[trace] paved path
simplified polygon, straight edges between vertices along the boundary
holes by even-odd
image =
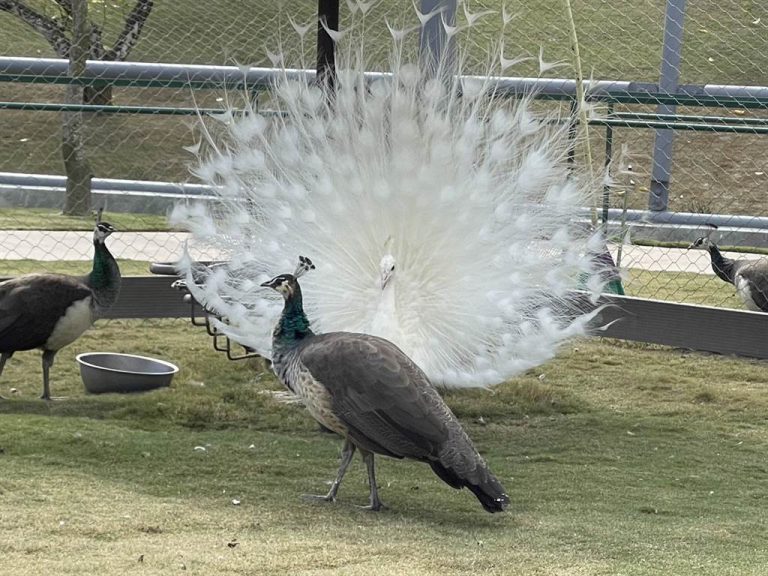
[[[0,259],[11,260],[29,259],[47,261],[70,260],[90,260],[92,256],[92,231],[0,231]],[[183,245],[189,234],[180,232],[118,232],[107,241],[112,253],[121,259],[138,260],[146,260],[154,262],[170,262],[178,260],[183,252]],[[206,260],[215,259],[214,254],[191,250],[192,256],[197,259]]]
[[[0,259],[12,260],[29,259],[46,261],[69,260],[90,260],[92,256],[91,231],[0,231]],[[704,251],[629,245],[622,247],[622,268],[637,268],[654,271],[679,271],[712,274],[708,252]],[[178,232],[120,232],[109,240],[110,250],[122,259],[170,262],[177,260],[183,252],[183,245],[189,234]],[[203,252],[192,250],[192,256],[197,259],[206,260],[217,259],[215,252]],[[724,252],[725,256],[742,259],[760,258],[760,255]],[[612,245],[611,250],[616,259],[617,247]]]

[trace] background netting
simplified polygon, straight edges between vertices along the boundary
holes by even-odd
[[[317,3],[313,0],[220,0],[216,2],[186,2],[166,0],[155,4],[128,61],[193,64],[271,66],[278,53],[288,66],[314,66]],[[696,213],[768,217],[768,142],[767,135],[676,130],[668,210]],[[464,72],[483,72],[502,43],[505,57],[530,56],[528,60],[504,71],[507,76],[572,78],[569,29],[564,2],[477,0],[458,4],[457,23],[460,27],[484,11],[492,11],[456,35],[464,52]],[[683,84],[768,85],[768,4],[759,0],[702,0],[686,3],[679,83]],[[189,167],[194,158],[183,148],[195,143],[198,117],[125,114],[86,114],[85,125],[86,148],[96,177],[169,182],[195,182]],[[584,74],[596,80],[618,80],[657,83],[661,63],[666,1],[658,0],[619,3],[609,0],[584,0],[574,3]],[[668,235],[676,246],[623,246],[621,266],[627,269],[626,286],[628,294],[690,302],[740,306],[730,289],[711,276],[707,253],[679,249],[701,233],[693,226]],[[62,175],[63,171],[60,148],[61,121],[59,112],[0,109],[0,172]],[[375,0],[363,18],[354,2],[341,1],[341,29],[351,28],[365,37],[365,56],[371,70],[385,69],[391,38],[388,28],[403,29],[418,24],[411,1]],[[612,208],[647,209],[655,130],[644,128],[614,128],[613,150],[626,149],[636,185],[627,187],[627,197],[614,193],[609,200]],[[126,86],[113,89],[115,105],[221,107],[229,96],[223,90]],[[46,40],[12,13],[0,10],[0,55],[16,57],[57,57]],[[89,19],[102,30],[106,47],[114,42],[135,2],[124,0],[90,0]],[[23,270],[12,263],[21,259],[54,261],[62,257],[52,250],[46,259],[40,256],[46,245],[61,246],[66,241],[54,235],[41,243],[34,234],[16,242],[5,232],[5,274]],[[55,84],[0,82],[3,102],[63,102],[64,86]],[[130,236],[123,254],[140,261],[167,260],[178,246],[179,236]],[[679,106],[676,113],[745,119],[768,116],[764,108]],[[66,15],[54,0],[4,1],[0,8],[22,3],[66,29]],[[33,189],[0,198],[13,207],[33,207],[44,203]],[[594,126],[589,130],[596,163],[603,164],[606,129]],[[724,244],[767,245],[723,231],[718,239]],[[615,111],[654,112],[655,105],[617,104]],[[77,238],[71,242],[81,247],[84,259],[90,254],[90,244]],[[148,229],[161,225],[161,218],[142,217]],[[2,220],[4,229],[16,229],[12,212]],[[295,28],[309,27],[303,42]],[[569,106],[555,101],[541,106]]]

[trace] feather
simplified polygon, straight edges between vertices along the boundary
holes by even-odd
[[[201,280],[192,283],[192,263],[185,267],[193,296],[227,320],[219,329],[268,358],[271,353],[271,332],[282,306],[274,292],[253,287],[293,267],[297,254],[309,255],[317,268],[302,278],[305,308],[316,333],[343,331],[377,333],[397,344],[439,386],[490,386],[552,358],[562,340],[585,333],[594,313],[582,314],[570,291],[583,286],[594,294],[600,291],[601,277],[591,255],[601,243],[575,222],[594,182],[575,176],[567,165],[568,121],[536,113],[526,97],[514,102],[495,96],[491,74],[468,81],[453,76],[435,81],[393,41],[390,79],[366,80],[360,56],[365,38],[350,34],[337,43],[338,76],[331,105],[308,77],[278,80],[270,90],[271,117],[254,112],[234,118],[197,173],[215,186],[220,202],[175,210],[174,222],[184,221],[201,249],[215,249],[230,261]],[[384,258],[394,263],[394,273],[383,283]]]

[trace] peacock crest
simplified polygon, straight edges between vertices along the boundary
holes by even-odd
[[[307,291],[303,304],[316,332],[346,331],[372,333],[393,341],[440,386],[482,386],[497,383],[552,358],[562,340],[584,333],[591,316],[577,311],[571,290],[582,286],[599,293],[602,282],[591,253],[601,250],[603,241],[578,222],[581,207],[587,206],[591,181],[576,174],[567,162],[569,118],[537,114],[529,97],[508,98],[497,91],[493,76],[508,62],[500,51],[485,75],[468,77],[446,73],[447,63],[427,67],[408,47],[418,45],[420,28],[430,16],[417,13],[412,26],[389,30],[391,41],[387,73],[366,74],[366,38],[373,26],[369,19],[337,34],[337,82],[318,86],[311,75],[288,70],[282,57],[274,60],[281,73],[266,97],[269,112],[248,101],[245,114],[223,113],[225,134],[215,136],[205,127],[210,153],[204,156],[195,173],[214,186],[220,202],[210,206],[186,205],[175,208],[172,220],[189,227],[198,246],[219,250],[228,261],[199,284],[189,281],[194,296],[229,321],[223,328],[232,338],[270,357],[272,327],[281,313],[282,301],[271,291],[258,290],[258,285],[278,273],[291,270],[297,254],[309,254],[317,268],[301,280]],[[461,50],[456,50],[452,63],[461,72]],[[393,266],[385,281],[384,267]]]

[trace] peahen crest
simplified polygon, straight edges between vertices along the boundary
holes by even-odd
[[[198,206],[177,206],[172,219],[189,227],[199,245],[220,250],[228,261],[199,284],[188,282],[195,297],[229,321],[222,329],[238,341],[269,357],[272,329],[283,303],[272,291],[258,289],[259,284],[277,274],[291,270],[297,254],[309,254],[318,269],[302,277],[305,309],[316,333],[335,331],[373,332],[392,340],[422,368],[436,385],[481,386],[497,383],[552,358],[563,339],[583,334],[592,315],[578,313],[570,291],[580,285],[599,293],[602,282],[592,255],[603,243],[575,221],[593,183],[573,174],[567,162],[569,118],[537,115],[529,98],[510,99],[496,93],[492,74],[504,64],[498,58],[486,75],[462,78],[407,57],[406,43],[418,41],[418,32],[428,15],[419,14],[412,29],[391,30],[390,74],[365,75],[365,39],[371,25],[352,26],[337,43],[338,78],[331,88],[316,85],[312,76],[283,71],[267,95],[269,114],[251,106],[245,115],[226,114],[224,136],[210,136],[210,150],[195,172],[214,186],[220,201],[205,210]],[[392,270],[383,281],[383,269],[391,258]],[[461,56],[453,60],[460,71]]]

